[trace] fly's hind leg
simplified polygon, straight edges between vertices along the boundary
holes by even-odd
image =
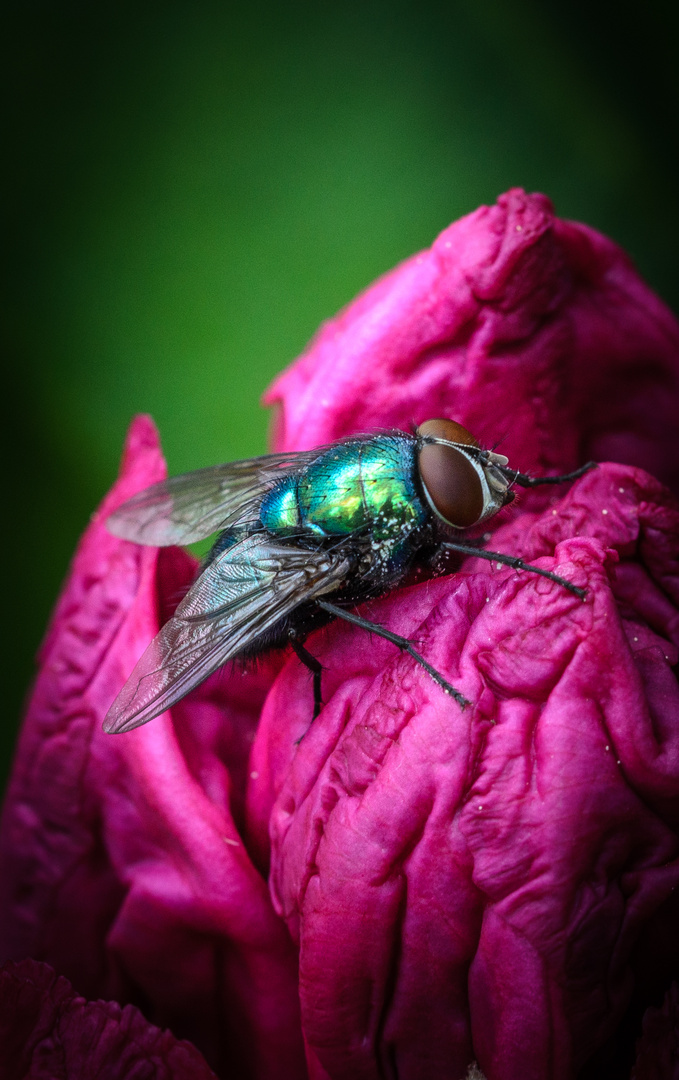
[[[312,672],[313,678],[313,684],[314,706],[312,721],[319,715],[323,702],[322,701],[321,680],[323,668],[319,660],[312,655],[298,638],[290,637],[291,645],[300,661],[305,666]]]
[[[471,703],[443,677],[436,669],[425,660],[408,639],[392,632],[377,624],[373,623],[342,608],[323,600],[316,600],[317,605],[330,614],[377,635],[389,641],[410,655],[443,689],[447,693],[454,697],[462,709]]]
[[[446,542],[441,544],[441,549],[454,551],[510,566],[518,570],[525,570],[547,578],[563,586],[581,599],[585,599],[586,591],[563,578],[553,573],[524,562],[521,558],[493,552],[472,545],[456,542]]]

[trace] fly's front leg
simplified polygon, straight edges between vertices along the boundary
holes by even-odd
[[[581,599],[585,599],[586,591],[563,578],[553,573],[524,562],[521,558],[488,551],[468,544],[446,541],[440,545],[442,549],[454,551],[506,565],[518,570],[525,570],[544,577],[557,583],[569,590]]]
[[[392,632],[377,624],[371,622],[331,603],[321,600],[316,600],[317,605],[332,615],[360,627],[389,641],[410,655],[443,689],[447,693],[453,696],[462,709],[471,703],[441,675],[436,669],[425,660],[408,639]]]
[[[522,487],[526,488],[550,484],[557,484],[572,481],[579,478],[592,469],[598,467],[596,462],[590,461],[581,467],[568,474],[550,477],[533,477],[523,474],[505,466],[500,467],[499,470],[511,483],[515,483]]]
[[[291,636],[290,640],[294,651],[301,662],[305,666],[312,672],[313,681],[314,708],[312,722],[318,716],[322,707],[322,695],[321,680],[323,668],[319,660],[312,655],[298,638]]]

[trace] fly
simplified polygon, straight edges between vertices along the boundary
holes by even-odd
[[[105,718],[104,731],[117,734],[140,726],[171,707],[228,660],[251,658],[269,649],[291,644],[298,657],[313,673],[315,718],[321,709],[321,665],[303,644],[311,631],[337,617],[381,636],[408,653],[462,708],[470,702],[404,638],[348,610],[399,585],[416,562],[430,562],[447,550],[479,557],[538,574],[584,598],[584,590],[550,572],[454,538],[456,534],[487,520],[515,498],[511,486],[531,487],[575,480],[595,465],[591,462],[568,475],[533,478],[509,468],[507,457],[482,448],[466,429],[452,420],[438,419],[422,423],[413,434],[400,431],[353,437],[307,452],[269,455],[200,470],[155,484],[127,501],[108,518],[107,527],[116,536],[144,545],[161,546],[192,543],[221,531],[196,580],[174,614],[148,646]]]

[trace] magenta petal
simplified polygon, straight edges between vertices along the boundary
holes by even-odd
[[[193,1040],[213,1063],[257,1076],[291,1078],[303,1075],[303,1051],[298,1014],[296,957],[285,928],[272,909],[266,882],[251,863],[231,812],[240,813],[246,756],[268,674],[232,674],[205,684],[194,698],[148,726],[125,736],[105,736],[100,727],[109,705],[158,625],[159,608],[167,608],[170,592],[192,572],[184,554],[164,552],[159,564],[157,551],[115,539],[104,529],[105,514],[123,499],[162,476],[164,468],[153,425],[142,417],[132,427],[121,477],[84,536],[41,655],[41,667],[24,725],[4,812],[0,842],[2,909],[0,948],[6,957],[45,959],[89,998],[101,996],[140,1003],[149,1019]]]
[[[117,654],[119,638],[141,585],[147,588],[154,575],[156,551],[123,544],[108,534],[103,524],[107,513],[127,497],[164,476],[165,469],[154,426],[148,417],[135,420],[127,441],[120,478],[110,496],[92,520],[76,552],[70,574],[56,608],[39,656],[40,668],[22,730],[4,807],[0,843],[2,906],[1,951],[4,956],[46,958],[91,997],[106,992],[103,932],[121,898],[122,890],[103,851],[97,860],[101,847],[100,794],[88,778],[92,739],[98,737],[97,707],[112,695],[127,661],[122,655],[108,685],[96,686]]]
[[[679,444],[675,433],[679,410],[679,329],[676,319],[638,276],[625,253],[609,240],[586,226],[557,220],[548,198],[514,189],[499,198],[495,206],[481,208],[447,228],[430,247],[379,280],[320,331],[303,356],[277,379],[264,399],[279,408],[276,449],[304,449],[355,432],[390,426],[404,428],[433,416],[452,416],[489,447],[502,438],[502,451],[524,472],[566,471],[586,459],[622,461],[644,467],[665,481],[679,487]]]
[[[588,588],[586,602],[541,578],[470,559],[462,574],[411,587],[370,605],[371,618],[417,640],[424,654],[476,704],[463,713],[407,656],[356,629],[336,624],[310,638],[309,647],[324,665],[325,709],[294,752],[290,748],[309,723],[299,702],[310,696],[307,673],[291,660],[267,700],[254,757],[279,793],[272,817],[272,887],[277,905],[300,943],[300,988],[305,1035],[316,1059],[331,1078],[379,1077],[387,1060],[402,1079],[464,1074],[475,1058],[489,1080],[569,1078],[613,1031],[630,1001],[641,934],[679,884],[679,689],[673,673],[679,646],[678,614],[665,590],[679,570],[679,512],[662,486],[644,473],[624,466],[601,466],[541,515],[523,515],[496,534],[498,543]],[[679,938],[675,914],[668,938],[645,945],[644,968],[657,972],[653,993],[663,989],[668,951]],[[674,549],[653,543],[660,532]]]
[[[187,1041],[178,1041],[171,1033],[150,1025],[132,1005],[122,1008],[118,1003],[102,1001],[89,1002],[77,995],[67,980],[58,976],[48,965],[27,960],[17,964],[7,963],[0,970],[0,1045],[2,1049],[2,1075],[5,1080],[26,1080],[38,1076],[58,1080],[130,1080],[134,1077],[157,1080],[216,1080],[215,1075],[195,1048]]]

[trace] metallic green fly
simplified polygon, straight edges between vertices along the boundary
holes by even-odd
[[[452,539],[456,533],[485,521],[514,499],[512,485],[557,484],[577,478],[594,465],[590,463],[567,475],[534,479],[509,468],[506,456],[482,449],[468,430],[451,420],[426,421],[411,434],[400,431],[352,437],[312,451],[265,456],[204,469],[156,484],[130,499],[111,515],[106,525],[114,535],[141,544],[160,546],[191,543],[221,531],[194,584],[141,658],[105,718],[104,730],[114,733],[132,730],[171,707],[228,660],[251,658],[269,649],[290,644],[314,676],[314,718],[321,709],[321,665],[303,645],[310,631],[338,617],[383,637],[409,653],[462,708],[468,701],[406,640],[348,610],[399,585],[416,563],[431,563],[443,551],[469,554],[540,574],[584,598],[584,591],[562,578],[515,558]]]

